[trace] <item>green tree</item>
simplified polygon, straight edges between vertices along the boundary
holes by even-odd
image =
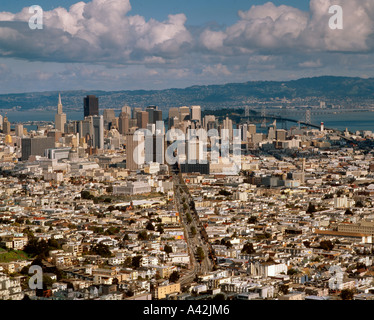
[[[252,243],[248,242],[246,243],[245,243],[241,251],[241,253],[250,254],[252,254],[256,252],[254,248]]]
[[[154,225],[150,222],[148,222],[146,226],[146,228],[147,230],[154,231],[155,229]]]
[[[349,289],[343,289],[341,292],[340,296],[342,300],[353,300],[354,295],[354,291]]]
[[[91,252],[94,254],[99,255],[106,258],[111,257],[112,254],[108,246],[102,243],[98,243],[92,247]]]
[[[139,232],[138,235],[138,240],[148,240],[148,235],[147,231],[143,230]]]
[[[169,277],[169,281],[172,282],[176,283],[179,280],[180,276],[179,272],[178,271],[174,271],[174,273],[173,271]]]
[[[197,249],[197,257],[200,262],[205,258],[205,255],[203,250],[202,247],[199,246]]]
[[[320,242],[320,248],[327,251],[331,251],[334,247],[334,243],[333,243],[329,240],[324,240]]]
[[[289,290],[289,286],[284,284],[281,284],[279,288],[279,291],[285,295],[288,294]]]
[[[213,298],[213,300],[217,300],[219,301],[226,300],[225,295],[221,293],[216,294]]]
[[[314,204],[311,203],[310,202],[306,211],[308,213],[313,213],[317,211]]]
[[[138,255],[140,256],[136,256],[132,258],[132,267],[134,268],[138,268],[140,267],[140,263],[142,258],[142,256]]]
[[[353,215],[353,213],[349,208],[347,209],[346,210],[344,214],[347,215]]]
[[[172,247],[166,244],[164,247],[164,251],[168,254],[173,252]]]
[[[192,236],[195,236],[197,233],[196,229],[193,225],[191,228],[191,232]]]

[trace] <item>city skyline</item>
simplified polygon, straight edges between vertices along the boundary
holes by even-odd
[[[239,1],[230,2],[222,0],[215,6],[210,1],[173,4],[166,0],[157,3],[157,8],[149,1],[111,1],[93,0],[89,2],[65,1],[40,1],[39,5],[44,9],[43,30],[30,30],[28,24],[31,15],[27,8],[32,4],[27,0],[15,3],[8,1],[0,6],[0,75],[7,75],[0,82],[0,93],[85,89],[119,90],[180,88],[195,85],[217,84],[255,80],[285,80],[324,75],[372,77],[374,74],[371,70],[373,50],[371,13],[374,8],[374,4],[367,0],[339,1],[344,13],[344,29],[332,31],[329,27],[329,8],[336,2],[315,0],[307,1]]]

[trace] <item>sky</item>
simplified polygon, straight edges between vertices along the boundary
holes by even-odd
[[[262,0],[95,0],[88,1],[68,0],[0,0],[0,93],[14,93],[39,91],[96,90],[116,91],[122,90],[182,88],[194,85],[203,85],[264,80],[287,80],[324,75],[374,77],[374,43],[374,0],[275,0],[271,2]],[[332,16],[328,9],[333,5],[340,5],[343,10],[343,29],[330,29],[329,22]],[[43,10],[43,29],[30,29],[29,21],[34,15],[28,8],[33,5],[39,5]]]

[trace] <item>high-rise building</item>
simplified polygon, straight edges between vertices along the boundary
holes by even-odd
[[[131,119],[132,113],[131,107],[126,105],[122,107],[121,112],[126,113],[127,113],[130,119]]]
[[[61,96],[59,93],[58,105],[57,109],[57,113],[55,116],[55,129],[63,133],[65,132],[66,115],[67,114],[63,113],[63,109],[61,100]]]
[[[283,129],[277,129],[276,132],[276,140],[278,141],[282,141],[286,140],[287,135],[287,131]]]
[[[91,116],[99,115],[99,104],[98,99],[96,96],[92,95],[87,95],[84,99],[84,117]]]
[[[152,132],[152,135],[145,135],[145,162],[148,163],[152,162],[156,162],[160,164],[164,164],[165,160],[165,129],[162,121],[160,121],[155,124],[150,125],[153,126],[153,130],[149,130]]]
[[[182,121],[190,120],[190,108],[186,106],[184,106],[179,108],[179,119],[182,123]]]
[[[134,132],[136,133],[130,133],[126,134],[126,169],[131,170],[135,170],[139,169],[144,162],[144,133],[139,131]]]
[[[147,127],[149,117],[148,112],[144,111],[139,111],[141,112],[137,112],[137,126],[140,128],[142,128],[146,129]]]
[[[28,160],[31,155],[35,155],[44,156],[45,154],[45,150],[50,148],[54,148],[55,146],[55,138],[53,137],[34,137],[32,138],[22,138],[21,143],[22,153],[21,160],[24,161]]]
[[[214,115],[208,115],[204,116],[203,122],[203,126],[205,130],[208,130],[208,124],[211,122],[215,122],[215,120],[216,120]]]
[[[115,111],[112,109],[104,109],[103,115],[104,123],[104,127],[107,131],[108,130],[112,127],[115,126]]]
[[[233,125],[232,120],[227,117],[223,120],[223,124],[224,134],[221,133],[221,137],[223,137],[225,135],[226,135],[225,137],[228,137],[230,141],[232,140],[233,136]]]
[[[191,120],[194,121],[194,120],[199,122],[200,124],[201,122],[201,107],[199,106],[191,106]]]
[[[11,130],[11,125],[9,121],[8,120],[7,116],[5,116],[3,122],[3,133],[6,134],[10,134]]]
[[[175,126],[177,121],[179,121],[179,108],[170,108],[168,114],[168,129],[169,129],[173,126]],[[178,119],[175,119],[176,118]]]
[[[256,125],[254,124],[249,124],[248,126],[248,130],[249,134],[254,135],[252,134],[256,134]]]
[[[128,113],[123,111],[122,111],[119,116],[119,133],[123,135],[124,135],[129,132],[130,124],[129,118],[130,118]]]
[[[24,128],[22,124],[16,124],[15,129],[15,135],[19,137],[23,137],[24,133]]]
[[[137,119],[137,114],[138,112],[142,112],[143,111],[142,108],[138,107],[134,107],[136,108],[133,108],[132,117],[132,119]]]
[[[157,121],[162,121],[162,111],[157,108],[159,107],[155,106],[149,106],[146,108],[146,112],[148,112],[148,123],[155,124],[156,124]]]
[[[102,149],[104,148],[104,123],[103,116],[101,115],[99,116],[93,116],[92,119],[92,130],[93,134],[92,141],[92,146],[93,148]]]

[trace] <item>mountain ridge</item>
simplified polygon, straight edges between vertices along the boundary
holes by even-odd
[[[0,109],[11,109],[17,108],[22,110],[52,108],[57,105],[58,92],[62,95],[64,108],[68,110],[80,110],[83,106],[83,97],[89,94],[93,94],[99,97],[100,109],[113,108],[118,110],[125,104],[135,107],[145,107],[149,105],[158,105],[161,110],[171,107],[178,107],[184,105],[200,105],[204,108],[241,107],[245,105],[252,105],[257,103],[266,102],[282,103],[282,99],[292,100],[296,103],[305,102],[314,104],[321,100],[333,103],[348,103],[353,101],[363,103],[373,103],[374,78],[327,76],[307,77],[294,80],[280,81],[265,80],[261,81],[234,82],[225,84],[195,85],[184,88],[173,88],[157,90],[118,90],[114,91],[96,90],[74,90],[0,94]]]

